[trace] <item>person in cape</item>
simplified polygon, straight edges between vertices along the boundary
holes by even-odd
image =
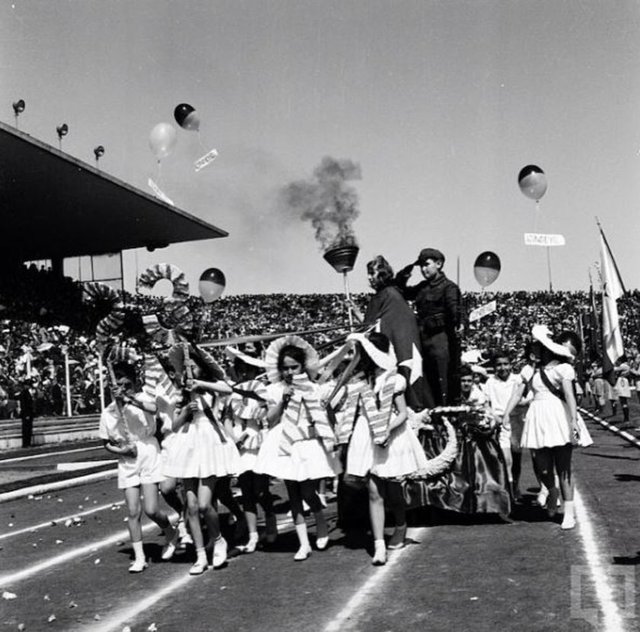
[[[391,343],[398,363],[398,372],[406,379],[406,404],[416,412],[434,406],[434,398],[428,383],[423,374],[423,359],[421,349],[420,334],[415,314],[405,299],[395,283],[393,269],[383,256],[379,255],[366,264],[369,284],[375,293],[371,298],[363,316],[356,307],[354,313],[365,326],[372,327],[378,325],[379,331],[387,337]]]

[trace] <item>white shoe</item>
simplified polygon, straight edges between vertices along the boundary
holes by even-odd
[[[381,566],[386,564],[386,550],[384,542],[379,543],[381,544],[376,543],[375,548],[374,555],[372,559],[372,564],[376,566]]]
[[[306,546],[301,546],[298,550],[294,556],[294,560],[297,561],[303,561],[307,559],[311,554],[311,552],[312,552],[310,548]]]
[[[173,528],[169,528],[165,533],[166,542],[162,550],[161,559],[165,561],[171,560],[177,548],[178,540],[178,530]]]
[[[316,546],[317,550],[322,551],[326,549],[328,545],[329,541],[329,537],[327,536],[323,536],[325,537],[317,537],[316,540]]]
[[[258,535],[256,534],[251,536],[250,536],[248,541],[246,545],[241,545],[237,547],[241,552],[249,554],[255,552],[258,542]]]
[[[128,570],[129,573],[141,573],[146,569],[148,565],[145,560],[135,560],[130,566]]]
[[[213,557],[212,564],[214,569],[219,568],[224,565],[227,560],[227,543],[225,539],[221,536],[214,542]]]
[[[208,564],[206,559],[202,560],[198,560],[194,563],[190,569],[189,574],[192,575],[199,575],[203,573],[208,568]]]
[[[544,486],[537,495],[536,499],[537,503],[540,507],[544,507],[546,504],[548,495],[548,491]]]
[[[576,521],[574,516],[565,515],[565,516],[561,524],[561,529],[564,530],[569,530],[575,528],[576,524]]]

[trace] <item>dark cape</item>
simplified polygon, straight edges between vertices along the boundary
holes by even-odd
[[[389,338],[397,357],[399,373],[406,379],[407,383],[406,397],[408,406],[417,411],[433,405],[433,399],[426,380],[423,374],[423,363],[419,330],[415,314],[398,289],[394,286],[387,286],[377,291],[370,301],[365,314],[364,321],[366,325],[374,325],[379,319],[380,323],[380,331]],[[403,365],[406,360],[407,364]]]

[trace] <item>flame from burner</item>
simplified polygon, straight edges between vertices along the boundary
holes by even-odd
[[[315,231],[315,236],[324,251],[340,246],[356,246],[357,242],[352,224],[359,214],[358,195],[354,187],[346,182],[361,179],[360,165],[348,160],[338,160],[327,156],[323,158],[319,166],[315,168],[311,178],[294,182],[284,187],[281,193],[282,204],[292,213],[304,221],[310,221]]]

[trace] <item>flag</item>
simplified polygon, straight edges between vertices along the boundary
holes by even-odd
[[[619,323],[619,318],[617,306],[617,300],[624,295],[624,287],[621,280],[618,269],[602,229],[600,230],[602,289],[602,329],[603,375],[611,384],[615,384],[615,373],[614,368],[617,361],[624,353],[623,344]]]
[[[397,357],[398,365],[398,372],[407,380],[407,387],[405,392],[407,404],[415,411],[434,406],[433,396],[423,373],[423,361],[421,350],[420,336],[416,318],[413,312],[397,288],[393,286],[387,286],[376,293],[370,301],[365,314],[364,321],[366,325],[376,325],[379,331],[388,337]]]

